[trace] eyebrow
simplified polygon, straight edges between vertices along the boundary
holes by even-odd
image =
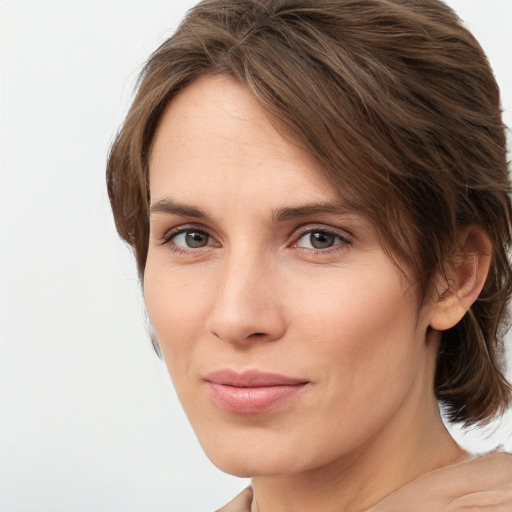
[[[272,220],[275,222],[281,222],[295,218],[305,217],[313,215],[324,214],[346,214],[352,211],[351,209],[338,203],[315,203],[298,206],[278,208],[272,212]],[[178,215],[203,219],[207,219],[211,217],[202,210],[194,206],[176,202],[169,199],[163,199],[153,203],[150,207],[150,213],[161,213],[173,215]]]
[[[316,203],[314,204],[310,204],[294,207],[286,207],[275,210],[272,215],[272,219],[275,221],[280,222],[295,218],[305,217],[313,215],[324,214],[346,214],[352,211],[351,209],[338,203]]]
[[[199,218],[208,218],[209,216],[203,211],[198,208],[193,206],[175,202],[169,199],[163,199],[153,203],[150,207],[150,213],[161,213],[185,216]]]

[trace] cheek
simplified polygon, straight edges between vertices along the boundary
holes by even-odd
[[[395,337],[410,337],[416,330],[416,314],[413,294],[407,290],[401,278],[393,273],[393,269],[383,268],[382,272],[376,272],[369,268],[356,271],[332,273],[324,279],[309,280],[301,287],[294,290],[290,296],[293,301],[292,309],[297,320],[306,325],[318,342],[317,346],[319,351],[333,349],[332,345],[323,343],[321,339],[336,340],[335,345],[350,347],[356,352],[378,348],[389,342],[393,345],[400,345],[392,341]],[[313,288],[311,282],[316,283]]]
[[[198,278],[190,279],[183,276],[179,269],[168,268],[164,263],[152,260],[150,252],[144,276],[144,298],[149,317],[166,362],[172,374],[175,366],[185,363],[187,354],[190,354],[204,326],[204,318],[206,313],[208,301],[206,296],[209,288],[204,280]]]
[[[359,401],[368,403],[366,396],[374,397],[377,391],[385,389],[397,394],[414,378],[414,368],[421,362],[423,344],[420,330],[418,329],[414,298],[407,290],[400,279],[387,268],[387,277],[362,271],[357,277],[348,276],[344,279],[332,280],[324,285],[325,293],[309,293],[307,301],[296,301],[295,309],[304,331],[296,336],[305,351],[309,351],[311,359],[318,361],[320,367],[329,369],[328,383],[329,393],[333,400],[340,396],[355,407]]]

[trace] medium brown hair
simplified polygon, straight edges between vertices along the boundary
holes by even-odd
[[[450,419],[468,424],[487,420],[504,410],[510,401],[510,386],[501,372],[506,307],[511,291],[511,269],[507,254],[511,240],[511,211],[506,153],[505,129],[501,117],[499,91],[483,50],[449,7],[437,0],[205,0],[190,11],[174,35],[152,54],[142,73],[136,97],[110,152],[107,170],[108,189],[118,232],[134,249],[141,280],[144,274],[149,234],[148,209],[149,201],[148,160],[154,135],[163,110],[174,95],[200,76],[225,73],[245,84],[280,129],[322,162],[326,176],[344,201],[368,217],[377,229],[383,246],[396,261],[407,264],[417,278],[424,296],[456,247],[462,228],[477,225],[486,231],[493,245],[491,268],[481,294],[459,324],[442,333],[435,379],[435,393],[446,407]]]

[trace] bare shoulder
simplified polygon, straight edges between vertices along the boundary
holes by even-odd
[[[512,512],[512,454],[506,453],[496,453],[476,458],[457,464],[439,469],[424,475],[396,491],[373,508],[370,512],[455,512],[460,511],[468,512],[485,510],[487,512]]]

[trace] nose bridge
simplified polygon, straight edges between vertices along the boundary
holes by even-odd
[[[225,257],[219,277],[217,291],[207,327],[215,335],[225,341],[233,343],[243,342],[254,335],[269,340],[274,340],[281,336],[284,326],[277,297],[271,283],[275,278],[276,268],[263,251],[255,251],[247,247],[231,252]]]

